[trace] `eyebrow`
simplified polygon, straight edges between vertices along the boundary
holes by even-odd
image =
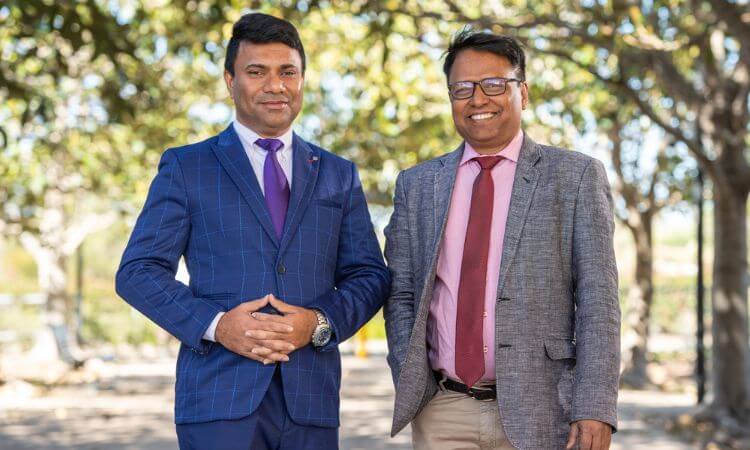
[[[245,66],[245,69],[252,68],[256,68],[266,70],[270,69],[269,68],[269,66],[261,64],[255,63],[250,63]],[[297,66],[295,64],[287,63],[288,64],[283,64],[279,67],[283,70],[289,69],[292,68],[297,69]]]

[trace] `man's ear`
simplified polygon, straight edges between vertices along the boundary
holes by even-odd
[[[224,77],[227,88],[231,97],[233,98],[233,85],[234,77],[229,71],[225,70],[224,73]]]

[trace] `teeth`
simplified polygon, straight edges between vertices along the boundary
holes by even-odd
[[[476,120],[483,120],[488,119],[494,116],[496,114],[492,113],[484,113],[480,114],[477,114],[470,116],[471,119]]]

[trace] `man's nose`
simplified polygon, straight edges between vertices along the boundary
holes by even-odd
[[[488,103],[489,99],[487,95],[483,91],[479,85],[476,85],[473,96],[471,97],[469,102],[473,106],[482,106]]]
[[[284,92],[286,88],[283,81],[279,75],[272,74],[267,77],[266,82],[263,89],[267,92],[275,93],[279,93]]]

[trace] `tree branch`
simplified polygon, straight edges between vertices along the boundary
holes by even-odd
[[[688,139],[682,130],[671,125],[654,110],[652,106],[640,98],[637,92],[624,87],[619,90],[632,98],[636,103],[641,111],[645,114],[658,125],[677,139],[685,144],[704,169],[714,177],[717,176],[713,161],[709,159],[703,150],[701,143],[693,139]]]
[[[707,170],[712,171],[711,167],[713,163],[705,154],[700,143],[693,139],[688,138],[682,130],[671,125],[655,111],[651,105],[641,99],[637,91],[630,89],[622,80],[618,80],[601,75],[594,66],[583,63],[577,60],[570,54],[557,49],[537,51],[559,57],[572,63],[581,69],[591,74],[601,82],[612,87],[617,91],[628,96],[634,100],[641,111],[648,116],[663,129],[671,134],[677,139],[685,143],[697,159],[705,166]]]
[[[638,49],[629,49],[618,56],[620,60],[635,61],[639,61],[639,64],[635,64],[632,70],[640,76],[643,72],[644,68],[651,69],[656,76],[662,89],[671,97],[677,101],[683,101],[691,107],[701,104],[707,100],[705,96],[697,91],[693,85],[683,75],[677,68],[672,57],[672,53],[658,50]]]
[[[729,32],[736,37],[739,42],[740,48],[741,58],[746,61],[750,60],[750,18],[750,9],[742,7],[736,3],[723,0],[709,0],[714,12],[720,20],[724,22]]]
[[[68,228],[65,232],[63,237],[62,250],[63,254],[68,255],[72,254],[81,244],[86,237],[91,234],[104,229],[115,223],[119,216],[115,211],[109,211],[105,213],[91,213],[86,215]]]

